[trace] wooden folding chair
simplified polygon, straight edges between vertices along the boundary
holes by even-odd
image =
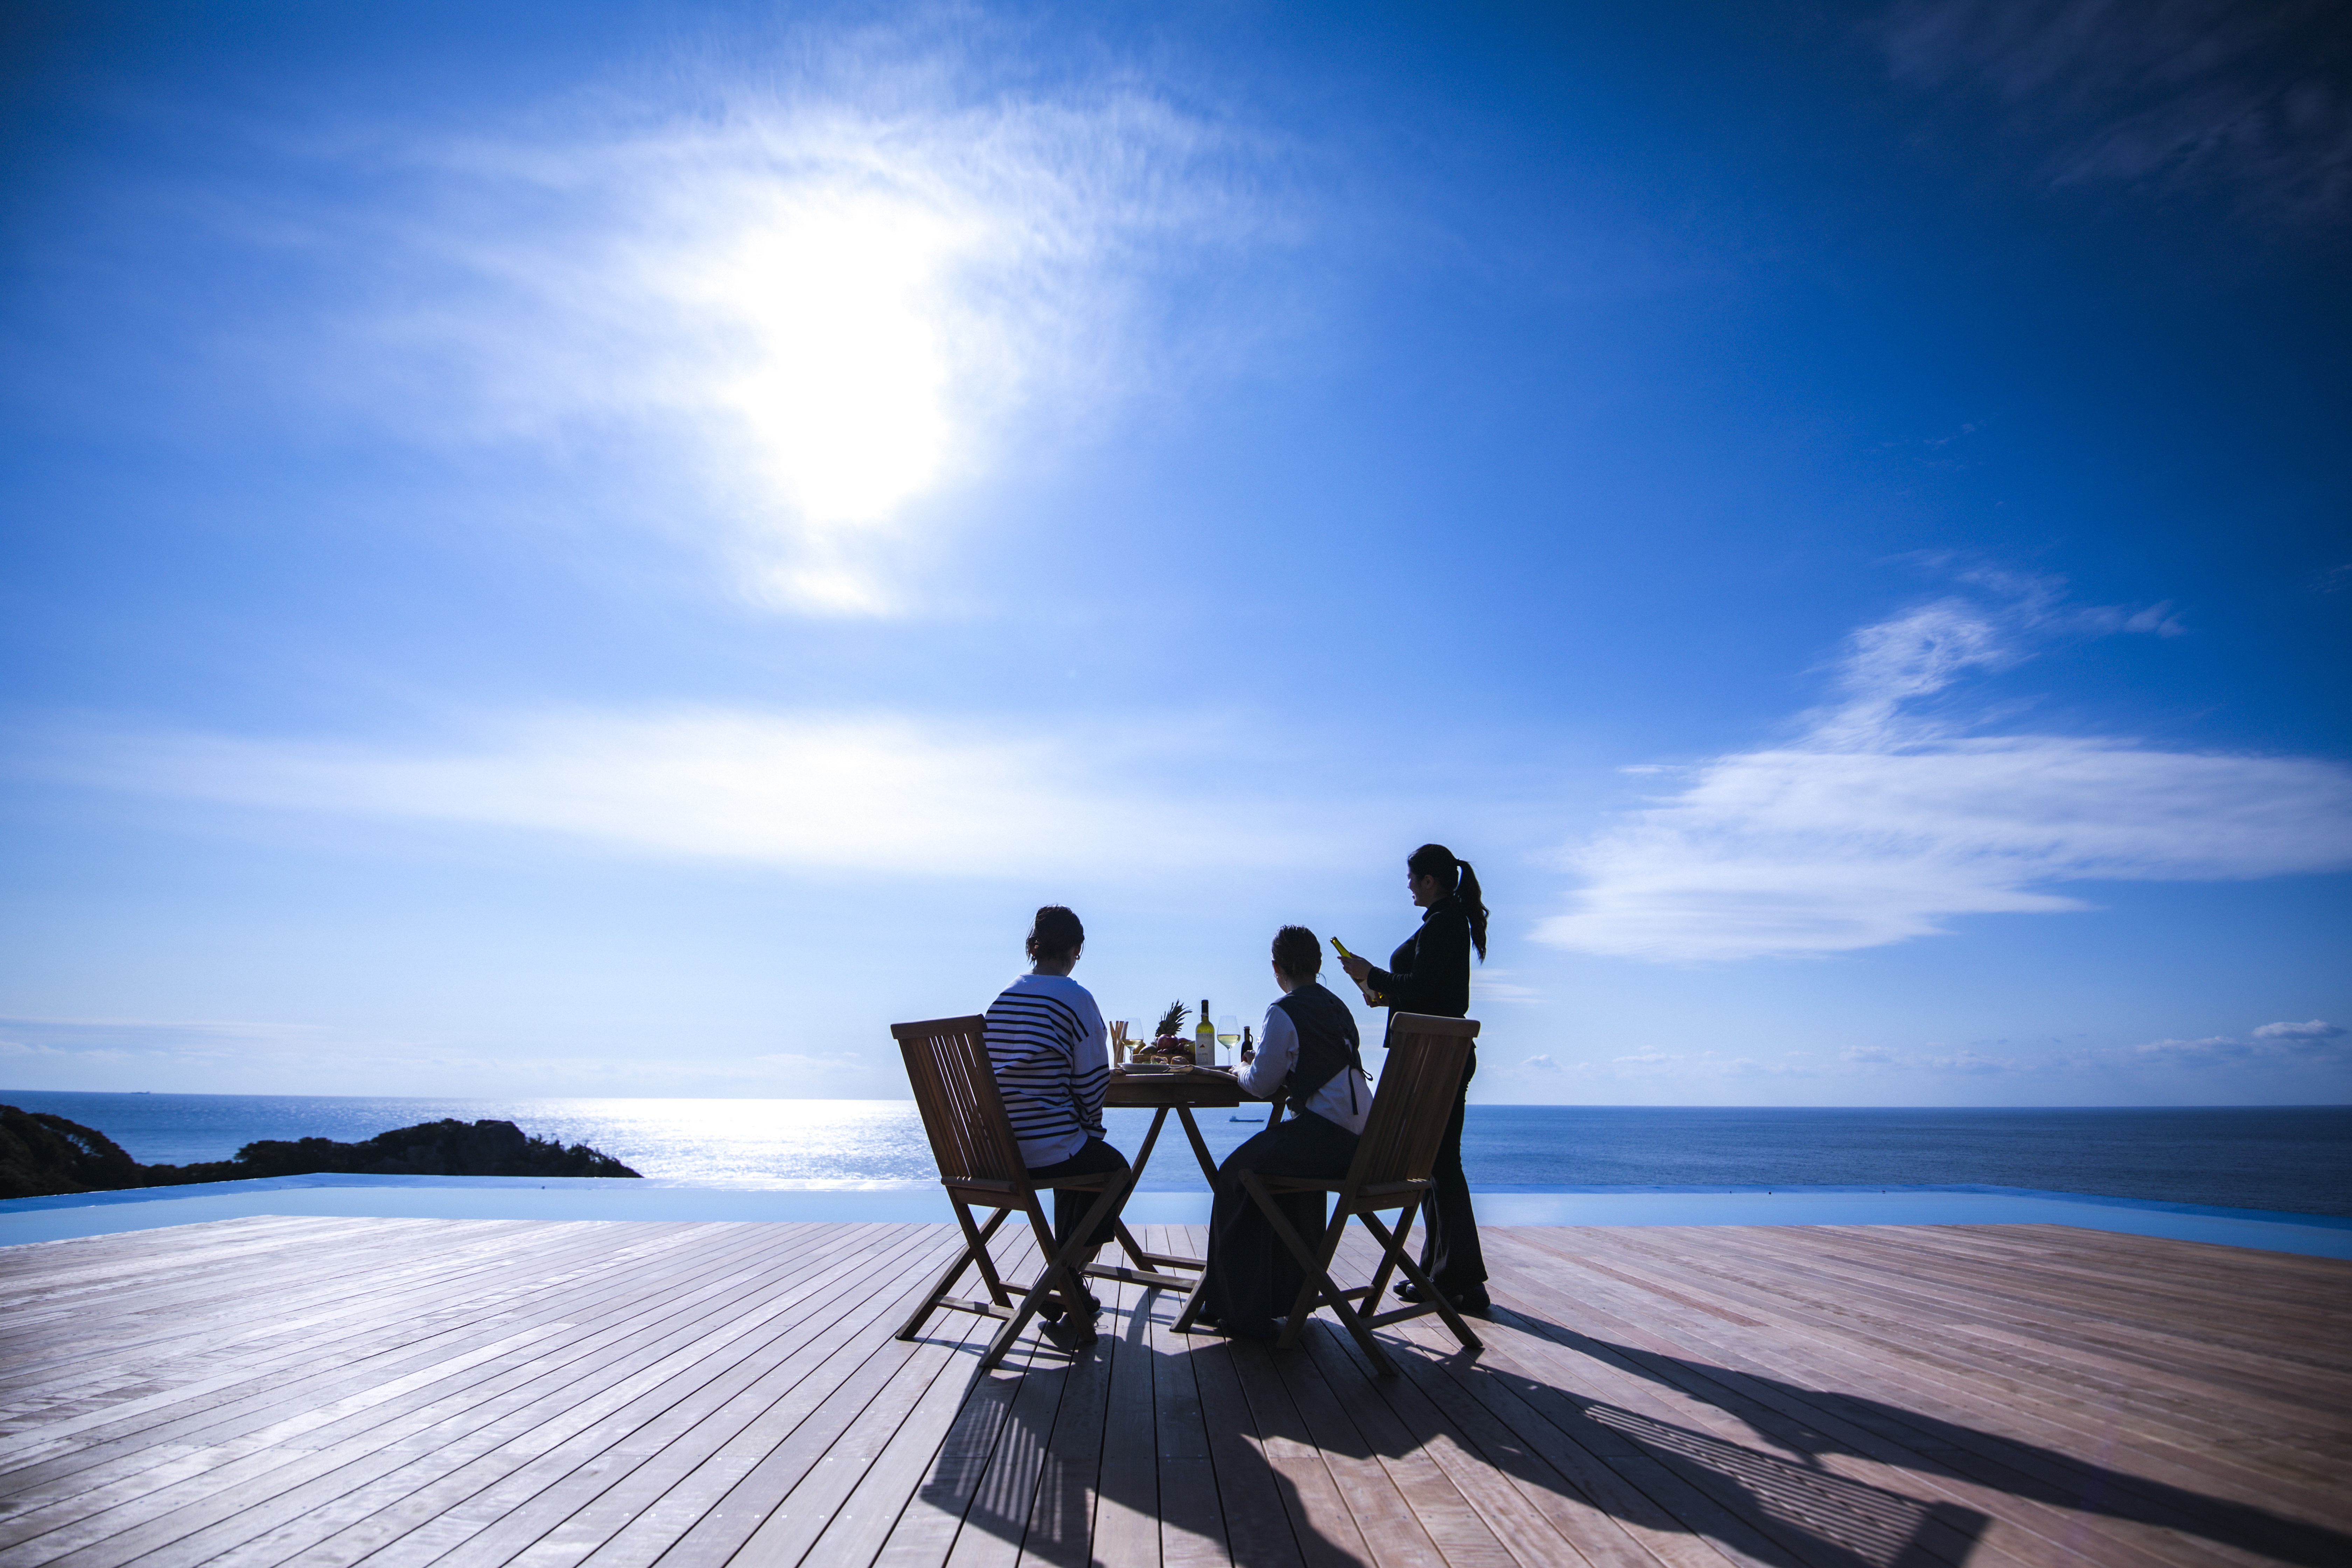
[[[1480,1025],[1475,1021],[1399,1013],[1392,1022],[1385,1064],[1350,1170],[1339,1179],[1239,1174],[1244,1186],[1307,1275],[1276,1343],[1279,1348],[1294,1346],[1316,1306],[1330,1306],[1381,1376],[1394,1376],[1395,1367],[1371,1335],[1376,1328],[1434,1312],[1466,1349],[1482,1349],[1481,1342],[1405,1250],[1413,1219],[1433,1191],[1434,1161]],[[1370,1286],[1342,1289],[1330,1278],[1329,1268],[1350,1216],[1360,1220],[1383,1247],[1382,1257]],[[1275,1202],[1277,1195],[1308,1192],[1337,1194],[1329,1222],[1315,1247],[1301,1237]],[[1418,1287],[1421,1301],[1384,1312],[1375,1310],[1397,1268]],[[1189,1328],[1202,1303],[1198,1289],[1177,1320],[1178,1330]],[[1392,1232],[1377,1215],[1389,1209],[1402,1210]]]
[[[983,1372],[996,1365],[1049,1295],[1060,1291],[1073,1323],[1086,1322],[1085,1291],[1071,1260],[1125,1194],[1130,1178],[1116,1174],[1091,1174],[1038,1181],[1023,1166],[984,1044],[985,1017],[971,1016],[893,1025],[940,1173],[966,1239],[965,1247],[898,1331],[898,1340],[912,1340],[933,1311],[945,1308],[1007,1321],[979,1363]],[[1025,1214],[1047,1265],[1027,1287],[1003,1279],[988,1251],[988,1242],[1014,1213]],[[1040,1189],[1097,1192],[1100,1194],[1066,1245],[1057,1247],[1038,1194]],[[1192,1280],[1097,1263],[1082,1273],[1175,1290],[1190,1290]],[[977,1265],[990,1298],[984,1301],[949,1295],[967,1267]],[[996,1210],[984,1226],[973,1220],[973,1206]],[[1137,1249],[1121,1226],[1120,1238],[1131,1253]]]

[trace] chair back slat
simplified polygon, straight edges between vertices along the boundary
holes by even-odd
[[[1420,1183],[1430,1178],[1480,1024],[1474,1020],[1399,1013],[1391,1025],[1386,1059],[1348,1180],[1354,1190],[1402,1182]]]
[[[984,1043],[985,1018],[978,1016],[892,1025],[941,1179],[945,1182],[983,1182],[1024,1191],[1028,1184]]]

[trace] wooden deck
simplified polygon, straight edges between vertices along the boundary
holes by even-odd
[[[1451,1355],[1430,1319],[1391,1336],[1404,1375],[1377,1384],[1328,1321],[1291,1354],[1168,1334],[1174,1302],[1119,1294],[1094,1353],[1076,1362],[1037,1345],[975,1381],[980,1320],[953,1313],[915,1345],[890,1333],[953,1243],[947,1226],[551,1223],[268,1218],[47,1244],[0,1251],[0,1563],[11,1564],[1591,1564],[1595,1568],[1928,1568],[1944,1565],[2352,1563],[2352,1264],[2042,1226],[1490,1230],[1499,1310],[1483,1356]],[[1196,1251],[1198,1231],[1147,1236],[1149,1243]]]

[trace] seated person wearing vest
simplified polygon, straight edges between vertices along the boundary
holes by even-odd
[[[1286,926],[1273,939],[1273,974],[1284,995],[1268,1009],[1257,1054],[1237,1075],[1244,1089],[1259,1098],[1286,1100],[1294,1115],[1249,1139],[1223,1162],[1217,1173],[1199,1321],[1232,1337],[1273,1340],[1286,1319],[1307,1276],[1239,1180],[1239,1173],[1339,1178],[1347,1174],[1370,1108],[1372,1089],[1362,1068],[1357,1026],[1347,1004],[1317,983],[1323,958],[1319,940],[1303,926]],[[1276,1199],[1288,1222],[1311,1247],[1326,1226],[1326,1196],[1306,1192]]]

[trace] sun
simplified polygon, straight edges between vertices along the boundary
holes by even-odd
[[[688,289],[720,336],[712,400],[740,421],[762,470],[801,522],[824,530],[876,523],[940,481],[959,433],[951,406],[956,342],[951,273],[974,243],[973,226],[892,194],[802,192],[772,199],[693,275]]]

